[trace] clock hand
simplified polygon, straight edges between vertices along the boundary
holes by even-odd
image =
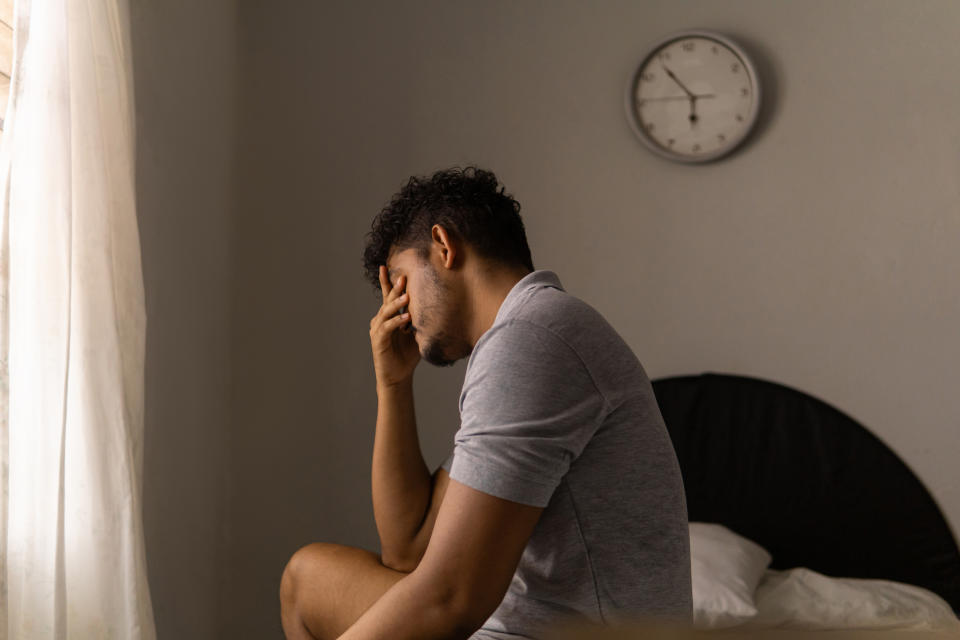
[[[691,98],[687,96],[667,96],[663,97],[657,97],[641,99],[640,102],[641,104],[645,102],[652,101],[661,101],[684,100],[688,100]],[[712,98],[716,97],[715,94],[700,94],[693,97],[697,99],[704,98]]]
[[[689,117],[691,124],[691,128],[695,128],[698,120],[699,119],[696,113],[696,101],[699,96],[691,92],[676,76],[668,67],[661,62],[661,65],[668,75],[689,97],[691,109]]]
[[[662,66],[668,75],[691,99],[695,99],[696,96],[681,82],[679,80],[675,74],[661,62]]]

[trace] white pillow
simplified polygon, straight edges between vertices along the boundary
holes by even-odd
[[[694,617],[694,628],[723,628],[741,624],[757,615],[757,609],[754,603],[754,591],[771,561],[771,555],[761,546],[718,524],[690,522],[690,540]]]
[[[891,581],[847,578],[831,578],[805,568],[796,568],[785,571],[768,570],[756,591],[755,598],[758,614],[749,626],[780,627],[800,629],[875,629],[960,630],[960,623],[949,605],[937,595],[920,587]]]

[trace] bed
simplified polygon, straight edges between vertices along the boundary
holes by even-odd
[[[749,628],[756,626],[810,629],[903,628],[960,630],[954,614],[960,611],[960,551],[944,517],[930,494],[905,463],[874,435],[844,413],[801,391],[768,381],[741,376],[709,373],[666,378],[653,381],[654,391],[677,452],[687,495],[694,563],[695,618],[700,628]],[[723,610],[731,602],[714,603],[715,611],[703,611],[712,579],[719,590],[728,577],[741,581],[740,590],[757,612]],[[927,608],[919,614],[907,610],[914,605]]]

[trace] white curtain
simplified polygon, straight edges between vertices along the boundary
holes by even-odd
[[[134,193],[134,118],[128,0],[16,0],[14,54],[11,95],[0,152],[0,499],[0,638],[12,640],[81,639],[153,640],[155,632],[146,574],[141,512],[145,311]]]

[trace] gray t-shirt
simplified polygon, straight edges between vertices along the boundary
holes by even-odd
[[[454,480],[493,496],[545,508],[524,551],[502,603],[472,638],[539,638],[542,630],[570,618],[610,624],[654,617],[690,621],[692,612],[689,534],[685,496],[678,462],[646,373],[626,343],[594,308],[564,291],[556,274],[549,271],[533,271],[517,283],[503,302],[492,326],[478,341],[469,360],[460,399],[461,426],[456,435],[454,451],[442,465]]]

